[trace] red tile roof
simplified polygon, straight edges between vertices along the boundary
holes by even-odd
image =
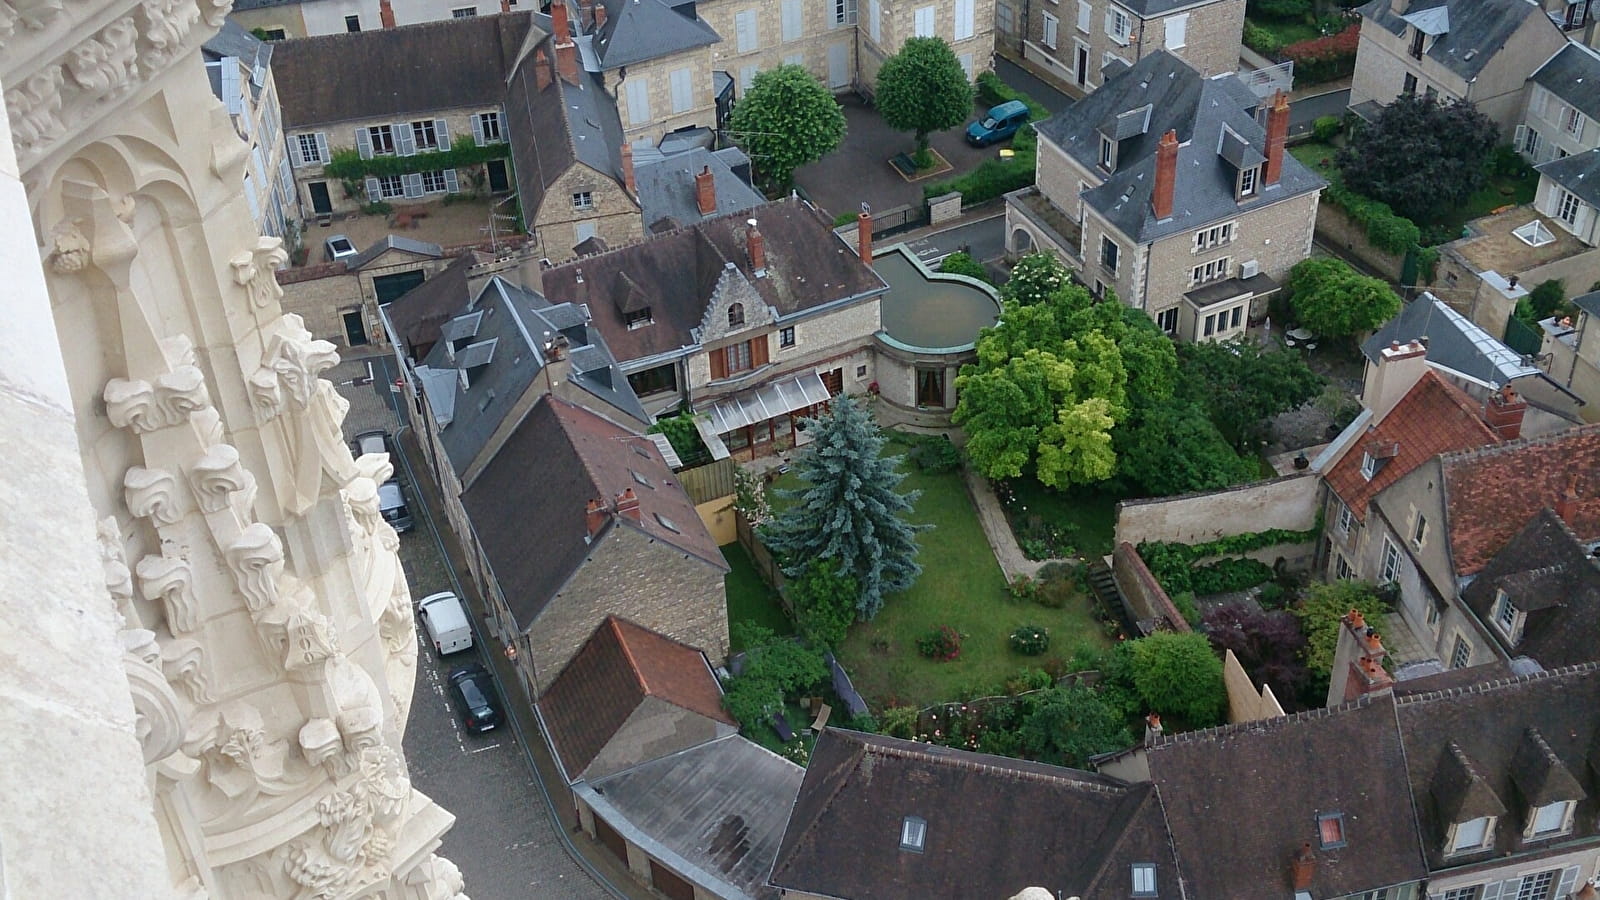
[[[1364,522],[1369,501],[1376,494],[1428,460],[1442,453],[1497,443],[1500,438],[1482,421],[1480,405],[1430,369],[1375,426],[1357,440],[1325,476],[1330,489],[1352,510],[1356,519]],[[1369,481],[1361,474],[1363,456],[1370,451],[1374,457],[1388,459]]]
[[[1600,425],[1580,428],[1554,435],[1447,455],[1442,459],[1447,518],[1454,566],[1460,575],[1476,574],[1542,508],[1560,509],[1568,488],[1576,488],[1577,499],[1566,522],[1579,539],[1586,542],[1600,538]]]
[[[730,726],[738,725],[722,707],[722,692],[700,651],[614,615],[606,618],[538,701],[538,709],[569,780],[577,780],[647,696],[653,697]]]

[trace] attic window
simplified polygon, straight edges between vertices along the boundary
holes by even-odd
[[[1239,174],[1238,189],[1238,195],[1240,199],[1253,196],[1257,193],[1260,170],[1259,165],[1242,169]]]
[[[1343,826],[1343,816],[1340,811],[1318,814],[1317,820],[1319,841],[1321,849],[1334,849],[1346,846],[1346,842]]]
[[[1131,867],[1132,897],[1157,897],[1156,876],[1156,866],[1152,863],[1133,863]]]
[[[664,516],[659,513],[655,513],[654,516],[660,525],[674,533],[681,533],[680,528],[670,519]]]
[[[640,457],[646,459],[651,459],[650,454],[643,447],[636,445],[629,445],[632,450]]]
[[[641,309],[625,313],[624,318],[625,326],[630,330],[646,326],[652,324],[653,320],[650,306],[646,306]]]
[[[1364,452],[1360,471],[1365,480],[1369,481],[1374,477],[1377,467],[1377,461],[1370,452]]]
[[[1493,621],[1512,644],[1516,643],[1519,621],[1519,610],[1513,605],[1509,596],[1504,590],[1497,590],[1492,613]]]
[[[926,831],[926,823],[924,819],[914,816],[907,816],[903,819],[900,845],[901,849],[920,853],[924,851]]]
[[[653,485],[647,478],[636,471],[630,468],[629,471],[635,483],[641,486],[653,489]]]
[[[735,302],[728,307],[728,321],[729,327],[738,327],[744,325],[745,321],[745,314],[743,304]]]
[[[1109,172],[1114,170],[1116,150],[1115,143],[1108,137],[1102,134],[1100,140],[1099,166]]]
[[[1492,828],[1494,817],[1480,817],[1454,825],[1450,845],[1450,853],[1461,853],[1477,851],[1488,846],[1492,835]]]
[[[1571,801],[1557,801],[1534,810],[1529,829],[1530,837],[1546,837],[1564,833],[1571,829],[1571,813],[1575,803]]]

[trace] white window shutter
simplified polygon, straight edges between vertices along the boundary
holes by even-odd
[[[881,42],[881,9],[880,0],[869,0],[869,32],[871,39],[875,42]]]
[[[1165,24],[1165,48],[1171,50],[1180,49],[1186,45],[1187,14],[1180,14],[1169,17]]]
[[[371,159],[373,156],[373,152],[370,134],[366,128],[357,128],[355,131],[355,138],[359,156],[363,159]]]
[[[448,193],[458,193],[460,190],[459,180],[456,168],[447,168],[443,170],[445,185]]]
[[[1513,145],[1515,149],[1521,151],[1524,147],[1529,129],[1526,124],[1519,124],[1515,126]]]
[[[315,135],[315,142],[317,147],[318,157],[317,162],[324,163],[330,161],[330,156],[326,134],[318,131]]]
[[[1519,877],[1505,880],[1500,885],[1501,890],[1500,896],[1509,900],[1514,900],[1521,885],[1522,879]],[[1485,896],[1485,900],[1487,900],[1488,893],[1486,888]]]
[[[1092,27],[1092,7],[1088,0],[1078,0],[1078,6],[1077,29],[1082,32],[1088,33]]]
[[[443,151],[451,149],[451,141],[449,129],[447,121],[441,118],[435,120],[435,128],[437,144],[439,150]]]
[[[803,32],[803,0],[782,0],[782,41],[787,42],[799,40]]]
[[[403,176],[404,195],[408,198],[421,198],[424,194],[424,189],[422,175],[421,173],[408,173]]]
[[[288,142],[288,152],[287,157],[291,164],[295,168],[300,168],[306,165],[308,161],[303,158],[301,150],[302,145],[299,136],[293,136]]]
[[[242,91],[240,82],[239,61],[233,57],[224,57],[220,62],[220,75],[222,98],[229,113],[236,115],[240,114],[243,106]]]
[[[1046,47],[1050,49],[1056,49],[1058,41],[1058,21],[1047,12],[1043,17],[1043,41]]]
[[[1555,896],[1559,898],[1569,897],[1576,887],[1580,870],[1579,866],[1570,866],[1563,871]]]
[[[382,199],[381,185],[379,181],[376,177],[368,176],[365,180],[365,185],[368,203],[376,203]]]
[[[396,123],[392,128],[398,155],[403,156],[414,156],[417,150],[414,131],[409,123]]]
[[[471,116],[471,122],[475,144],[479,147],[485,146],[485,139],[482,118],[477,115]]]
[[[915,35],[919,37],[930,37],[935,36],[936,22],[935,9],[932,5],[915,9],[914,20]]]
[[[684,113],[693,107],[693,87],[692,70],[688,68],[672,70],[669,77],[672,109],[673,113]]]
[[[624,82],[628,112],[628,124],[633,125],[641,125],[651,121],[649,97],[649,85],[646,77],[637,75]]]
[[[973,0],[956,0],[955,7],[955,18],[953,34],[954,40],[959,41],[971,38],[974,33],[974,5]]]

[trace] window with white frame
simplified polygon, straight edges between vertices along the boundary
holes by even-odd
[[[1581,136],[1583,131],[1586,119],[1583,113],[1574,107],[1564,107],[1561,117],[1561,126],[1568,135]]]
[[[1156,315],[1155,320],[1161,330],[1170,336],[1176,334],[1178,323],[1178,315],[1179,311],[1177,307],[1172,307],[1161,312]]]
[[[795,326],[788,326],[779,329],[779,342],[780,348],[790,348],[795,346],[796,340]]]
[[[920,852],[924,851],[927,826],[926,820],[916,816],[907,816],[903,818],[900,845],[902,849]]]
[[[496,112],[485,112],[474,115],[474,136],[479,146],[503,141],[500,113]]]
[[[1508,895],[1503,895],[1502,900],[1552,900],[1552,888],[1561,870],[1557,869],[1522,878],[1514,899]]]
[[[1354,895],[1353,900],[1394,900],[1398,897],[1398,893],[1391,893],[1391,888],[1381,888],[1371,891],[1369,891]]]
[[[1076,24],[1077,31],[1087,34],[1091,31],[1092,15],[1092,5],[1086,0],[1078,0],[1078,6]]]
[[[474,17],[478,14],[476,7],[462,7],[460,8],[452,8],[451,13],[452,17],[458,19],[463,18]]]
[[[1531,818],[1528,835],[1535,838],[1552,836],[1564,833],[1571,829],[1571,813],[1574,805],[1573,801],[1559,801],[1536,808]]]
[[[392,128],[389,124],[369,127],[365,129],[371,149],[372,155],[393,155],[396,151],[396,147]]]
[[[857,0],[833,0],[832,23],[835,26],[852,25],[856,23],[857,17]]]
[[[1455,888],[1447,890],[1441,895],[1440,900],[1480,900],[1480,892],[1483,885],[1474,885],[1465,887]]]
[[[1259,167],[1250,167],[1241,170],[1239,176],[1239,194],[1240,198],[1252,196],[1257,192],[1259,176]]]
[[[594,207],[592,192],[588,191],[581,191],[572,193],[572,207],[574,211],[585,211],[592,210]]]
[[[1120,246],[1108,236],[1101,235],[1101,247],[1100,262],[1103,268],[1113,276],[1117,273],[1120,257]]]
[[[1129,42],[1132,26],[1132,19],[1127,13],[1114,6],[1107,10],[1105,21],[1105,28],[1106,34],[1119,44],[1126,46]]]
[[[1531,157],[1537,157],[1542,140],[1542,135],[1538,130],[1524,126],[1522,126],[1525,130],[1518,150]]]
[[[1426,623],[1437,634],[1437,627],[1440,620],[1440,610],[1437,604],[1431,602],[1427,604]]]
[[[385,175],[375,177],[379,187],[379,199],[389,199],[403,197],[405,193],[404,181],[402,175]]]
[[[1360,472],[1364,479],[1370,481],[1375,474],[1377,467],[1377,461],[1370,452],[1364,452],[1361,463]]]
[[[430,119],[412,122],[410,126],[416,146],[418,150],[435,150],[439,148],[439,137],[437,132],[435,120]]]
[[[1347,559],[1342,553],[1337,553],[1336,558],[1335,573],[1337,579],[1347,579],[1351,578],[1353,574],[1353,570]]]
[[[1229,276],[1231,257],[1222,257],[1193,267],[1191,274],[1191,285],[1200,285],[1223,279]]]
[[[1100,137],[1099,165],[1108,172],[1114,169],[1116,144],[1108,137],[1102,134]]]
[[[1234,236],[1236,223],[1229,222],[1196,231],[1193,250],[1197,252],[1203,250],[1210,249],[1231,242]]]
[[[421,172],[424,193],[445,193],[449,191],[449,180],[446,176],[445,170]]]
[[[1556,217],[1572,226],[1576,226],[1581,203],[1578,197],[1566,190],[1558,189],[1558,196],[1555,211]]]
[[[1508,594],[1503,590],[1497,590],[1492,611],[1492,619],[1505,636],[1514,641],[1519,612],[1512,602]]]
[[[1451,656],[1451,668],[1456,669],[1463,668],[1469,665],[1471,660],[1471,645],[1462,635],[1457,634],[1454,639]],[[1457,841],[1457,851],[1463,846]]]
[[[1057,17],[1049,13],[1043,13],[1043,44],[1050,49],[1057,49],[1059,24]]]
[[[1133,897],[1157,897],[1156,874],[1156,866],[1152,863],[1134,863],[1131,867],[1131,892]]]
[[[1479,817],[1454,825],[1450,848],[1452,853],[1472,852],[1488,846],[1492,833],[1493,817]],[[1458,635],[1457,641],[1461,644],[1462,640]]]
[[[1353,509],[1341,502],[1338,517],[1338,529],[1341,534],[1346,535],[1350,534],[1354,523]]]
[[[1186,44],[1186,37],[1188,13],[1168,17],[1165,21],[1165,47],[1169,50],[1175,50],[1183,48]]]
[[[934,37],[936,30],[936,8],[932,6],[925,6],[916,9],[914,13],[914,35],[920,37]]]
[[[1386,535],[1383,541],[1382,558],[1380,572],[1380,582],[1386,584],[1397,581],[1400,559],[1399,549]]]
[[[1424,515],[1419,513],[1414,526],[1411,537],[1411,542],[1414,547],[1420,548],[1426,540],[1428,523]]]
[[[329,158],[325,134],[319,133],[297,135],[296,139],[299,151],[299,155],[304,164],[318,164],[327,162]]]

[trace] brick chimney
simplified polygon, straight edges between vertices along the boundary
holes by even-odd
[[[1352,610],[1342,618],[1336,646],[1326,706],[1331,707],[1350,702],[1364,695],[1385,693],[1392,689],[1394,680],[1382,666],[1387,653],[1376,630],[1369,626],[1360,611]]]
[[[564,0],[557,0],[551,5],[552,26],[558,73],[562,80],[574,85],[578,83],[578,64],[576,47],[572,37],[567,6]]]
[[[606,24],[607,18],[607,9],[602,3],[594,8],[594,29],[597,33]]]
[[[585,34],[589,32],[594,20],[594,4],[593,0],[579,0],[579,12],[578,33]]]
[[[1266,131],[1267,143],[1263,182],[1269,185],[1278,183],[1280,179],[1290,119],[1288,98],[1284,91],[1280,90],[1275,93],[1272,104],[1268,112]]]
[[[1392,342],[1390,346],[1381,350],[1377,363],[1368,362],[1366,369],[1362,397],[1364,404],[1372,411],[1374,424],[1379,422],[1416,384],[1427,370],[1426,345],[1422,339],[1404,344]]]
[[[395,16],[390,0],[380,0],[379,5],[379,17],[382,28],[387,29],[395,28],[397,24]]]
[[[616,511],[619,516],[625,516],[637,522],[643,520],[639,500],[633,489],[629,487],[616,496]]]
[[[1155,177],[1151,201],[1153,211],[1157,219],[1167,219],[1172,216],[1179,144],[1174,130],[1169,130],[1162,137],[1158,145]]]
[[[1555,505],[1555,513],[1570,527],[1574,527],[1580,498],[1577,488],[1578,474],[1573,474],[1562,496]]]
[[[632,146],[630,142],[623,140],[620,149],[622,172],[625,190],[632,197],[637,198],[638,194],[634,164]]]
[[[1316,859],[1310,843],[1305,841],[1291,860],[1291,875],[1292,883],[1294,891],[1308,891],[1314,878],[1316,866]]]
[[[592,499],[587,502],[586,511],[587,540],[592,540],[598,533],[604,525],[608,517],[607,512],[602,501],[598,499]]]
[[[1489,396],[1485,404],[1483,417],[1485,422],[1503,441],[1516,440],[1520,435],[1527,407],[1527,402],[1508,384]]]
[[[543,388],[554,397],[570,400],[569,376],[572,370],[572,364],[568,350],[570,343],[566,336],[559,333],[545,332],[540,345],[540,350],[543,361],[541,376],[538,380],[543,382]]]
[[[510,0],[501,0],[501,14],[509,14],[512,10]]]
[[[708,166],[704,166],[702,172],[695,175],[695,187],[698,210],[703,217],[711,215],[716,211],[717,207],[714,178]]]
[[[747,249],[752,269],[757,277],[764,277],[766,273],[766,261],[764,245],[764,238],[758,230],[758,224],[756,219],[752,218],[747,221],[748,228],[746,236]]]
[[[536,91],[541,93],[553,82],[549,57],[542,46],[535,51],[534,63],[536,82]]]
[[[870,266],[873,259],[873,244],[872,217],[868,206],[864,202],[857,218],[858,232],[858,253],[862,262]]]

